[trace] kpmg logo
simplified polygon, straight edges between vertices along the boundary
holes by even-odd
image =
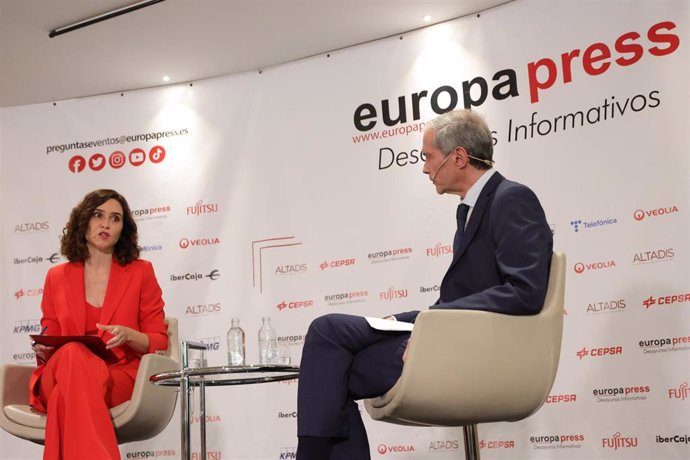
[[[436,245],[430,248],[426,248],[426,257],[438,257],[442,255],[451,254],[453,253],[453,249],[452,245],[444,245],[440,242],[437,242]]]
[[[331,294],[324,295],[325,302],[329,305],[336,305],[363,302],[368,298],[368,291],[365,290],[361,291],[354,291]]]
[[[414,445],[406,444],[408,445],[397,445],[379,444],[377,447],[377,452],[381,455],[392,453],[406,453],[415,452]]]
[[[570,224],[574,231],[577,233],[584,229],[597,229],[606,226],[612,225],[618,222],[616,218],[604,218],[590,221],[577,219],[570,222]]]
[[[218,212],[218,203],[204,203],[203,200],[199,200],[197,203],[192,206],[186,206],[186,214],[189,215],[198,216],[202,214],[210,213],[214,213]]]
[[[167,218],[171,211],[171,205],[161,205],[152,207],[132,210],[132,214],[136,221],[144,220],[148,220],[159,219]]]
[[[640,349],[646,354],[664,353],[669,352],[690,350],[690,336],[678,336],[674,337],[668,337],[640,340],[638,344]]]
[[[584,347],[580,350],[576,352],[576,356],[581,360],[585,357],[589,356],[592,357],[608,357],[617,355],[621,355],[623,352],[623,346],[613,346],[611,347],[604,347],[588,349]]]
[[[220,350],[221,339],[222,338],[217,336],[215,337],[208,337],[199,339],[198,341],[206,345],[208,351],[216,351]]]
[[[394,287],[390,287],[387,291],[380,292],[379,294],[380,300],[391,301],[398,299],[404,298],[408,298],[408,289],[395,289]]]
[[[660,262],[665,262],[673,260],[675,256],[674,248],[667,248],[665,249],[660,249],[648,251],[640,252],[634,254],[632,263],[635,265]]]
[[[690,400],[690,387],[687,382],[682,382],[678,388],[670,388],[667,390],[669,399],[678,399],[682,401]]]
[[[221,302],[215,303],[202,304],[190,305],[187,306],[185,312],[185,316],[198,316],[216,314],[221,312]]]
[[[61,260],[61,256],[57,253],[54,253],[49,256],[45,257],[37,256],[30,256],[22,258],[13,258],[13,265],[32,264],[38,264],[44,262],[49,262],[54,264]]]
[[[46,232],[50,230],[50,226],[48,221],[39,221],[35,222],[16,224],[14,227],[14,234],[26,234]]]
[[[192,239],[184,238],[180,239],[179,244],[179,248],[185,249],[191,246],[192,247],[209,246],[221,244],[219,238],[215,237],[210,237],[208,238]]]
[[[535,449],[549,449],[572,448],[580,448],[585,439],[584,434],[551,434],[547,435],[530,436],[529,440],[534,450]]]
[[[655,296],[650,296],[641,302],[645,308],[645,309],[649,309],[655,305],[658,306],[663,306],[674,305],[680,303],[686,303],[690,302],[690,293],[679,293],[670,295],[654,297]]]
[[[603,448],[616,450],[624,448],[634,448],[638,447],[638,437],[628,437],[624,436],[619,432],[617,432],[609,438],[602,438],[602,446]]]
[[[292,460],[296,459],[296,447],[281,447],[280,449],[280,453],[278,459],[281,460]]]
[[[39,334],[41,330],[41,326],[38,319],[32,319],[30,320],[21,320],[15,321],[13,330],[13,334]]]
[[[215,269],[209,273],[205,275],[198,273],[188,273],[179,275],[171,274],[170,277],[170,281],[197,281],[207,278],[214,281],[220,278],[220,274],[219,270]]]
[[[577,262],[574,266],[574,271],[579,274],[583,273],[586,271],[607,269],[616,267],[616,264],[614,260],[610,260],[606,261],[598,261],[585,263],[581,262]]]
[[[349,267],[355,265],[357,259],[352,258],[348,259],[330,260],[332,261],[324,260],[319,266],[322,271],[329,269]]]
[[[287,301],[283,300],[283,301],[276,305],[276,307],[280,313],[284,310],[293,310],[298,309],[309,308],[314,307],[314,300],[309,300]]]
[[[368,256],[369,259],[372,264],[392,261],[409,259],[410,255],[414,250],[410,247],[404,247],[406,248],[390,249],[369,253]]]
[[[594,314],[616,312],[620,312],[625,311],[626,307],[626,303],[625,299],[610,299],[612,300],[599,301],[587,304],[586,309],[587,314]]]
[[[647,394],[651,393],[651,387],[648,385],[636,385],[638,386],[618,387],[613,387],[593,389],[592,394],[596,399],[596,402],[619,402],[624,401],[647,400]]]
[[[633,216],[634,220],[638,221],[642,221],[646,218],[654,217],[658,217],[670,214],[678,213],[679,211],[677,206],[673,205],[673,206],[644,210],[642,209],[638,209],[634,211]]]
[[[43,294],[43,288],[27,289],[20,288],[20,289],[15,292],[14,295],[17,301],[24,297],[34,297],[39,296]]]

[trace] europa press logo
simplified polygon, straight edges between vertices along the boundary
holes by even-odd
[[[131,150],[126,154],[120,150],[112,151],[106,158],[105,154],[98,152],[91,155],[87,158],[81,155],[75,155],[70,158],[68,162],[68,170],[76,175],[86,170],[87,166],[91,171],[96,172],[103,170],[108,166],[112,169],[120,169],[128,164],[133,167],[138,167],[143,165],[147,160],[154,165],[160,163],[165,159],[166,151],[163,146],[158,145],[153,147],[147,152],[141,148],[135,148]]]

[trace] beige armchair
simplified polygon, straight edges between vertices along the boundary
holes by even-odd
[[[428,310],[420,313],[415,322],[401,376],[395,385],[384,395],[364,402],[367,411],[373,419],[397,424],[421,426],[462,426],[465,440],[465,455],[467,459],[479,460],[479,452],[476,423],[521,420],[536,412],[549,394],[557,372],[561,345],[564,308],[565,254],[553,253],[545,305],[539,314],[531,316],[513,316],[481,311],[459,310]]]
[[[148,380],[152,374],[179,369],[179,354],[178,323],[176,318],[166,318],[169,340],[168,349],[165,354],[147,354],[142,357],[138,370],[131,400],[110,409],[118,442],[123,443],[147,439],[157,435],[166,427],[174,412],[178,393],[173,389],[152,384]],[[0,366],[0,428],[18,437],[40,444],[44,444],[46,420],[46,415],[33,410],[28,404],[29,378],[35,367],[26,365],[7,364]]]

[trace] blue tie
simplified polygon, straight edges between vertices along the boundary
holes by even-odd
[[[465,204],[460,204],[457,208],[456,214],[457,226],[457,230],[454,239],[453,249],[454,251],[454,257],[459,251],[460,242],[464,232],[468,214],[470,207]]]

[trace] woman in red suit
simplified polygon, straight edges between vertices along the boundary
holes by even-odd
[[[38,344],[33,345],[39,364],[31,379],[30,404],[36,410],[47,413],[44,460],[120,459],[119,449],[108,409],[130,399],[141,355],[167,349],[167,327],[164,322],[163,299],[151,263],[139,258],[137,227],[125,198],[113,190],[98,190],[88,194],[73,210],[61,238],[61,252],[70,261],[50,269],[46,278],[41,306],[42,316],[41,323],[47,335],[98,335],[119,359],[113,363],[106,363],[82,344],[71,342],[56,349]]]

